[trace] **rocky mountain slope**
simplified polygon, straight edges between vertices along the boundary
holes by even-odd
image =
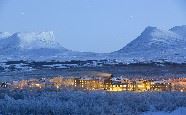
[[[122,60],[139,61],[158,61],[163,60],[173,62],[182,62],[186,61],[186,26],[177,26],[167,31],[158,29],[159,28],[153,27],[147,27],[141,34],[141,35],[127,45],[121,49],[117,51],[112,53],[111,57],[116,57]]]

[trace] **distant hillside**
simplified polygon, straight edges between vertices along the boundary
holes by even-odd
[[[112,53],[112,57],[115,57],[123,60],[127,60],[146,61],[152,61],[165,60],[173,62],[182,62],[186,61],[186,26],[177,26],[167,31],[158,29],[159,28],[153,27],[147,27],[141,34],[141,35],[131,42],[121,49],[117,51]]]

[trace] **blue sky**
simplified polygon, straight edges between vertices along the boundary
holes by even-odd
[[[162,29],[168,29],[174,26],[179,25],[186,25],[186,9],[184,8],[186,4],[183,0],[0,0],[0,31],[19,32],[33,32],[50,31],[54,31],[56,38],[64,47],[72,50],[81,51],[104,52],[111,52],[119,49],[123,47],[128,43],[137,37],[144,30],[146,26],[156,26]]]

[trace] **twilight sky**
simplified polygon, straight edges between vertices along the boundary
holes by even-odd
[[[106,52],[114,51],[122,48],[128,43],[137,37],[144,30],[146,26],[156,26],[162,29],[168,29],[174,26],[179,25],[186,25],[186,4],[185,0],[0,0],[0,31],[17,32],[33,32],[50,31],[54,31],[56,38],[65,48],[78,51]]]

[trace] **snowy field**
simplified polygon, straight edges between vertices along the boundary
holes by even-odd
[[[186,113],[186,107],[182,107],[180,108],[179,108],[171,112],[161,112],[163,111],[159,112],[147,112],[141,115],[185,115]]]
[[[82,91],[68,90],[64,89],[60,91],[50,90],[52,89],[47,89],[42,91],[37,91],[31,90],[33,91],[22,90],[12,91],[2,90],[0,94],[0,114],[20,115],[31,114],[41,114],[60,115],[58,114],[65,115],[122,115],[170,115],[186,115],[186,93],[181,93],[155,92],[138,93],[122,92],[108,92],[98,91],[94,92]]]

